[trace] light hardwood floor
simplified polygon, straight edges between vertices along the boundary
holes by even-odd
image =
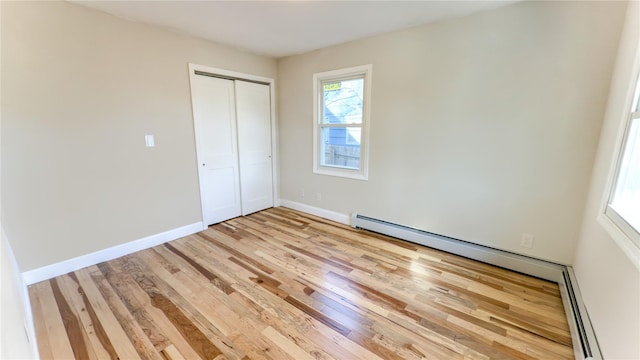
[[[33,285],[29,289],[35,319],[40,355],[46,359],[304,359],[573,359],[571,339],[556,284],[373,233],[358,230],[285,208],[275,208],[212,226],[206,231]]]

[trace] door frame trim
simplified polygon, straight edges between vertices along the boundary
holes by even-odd
[[[201,217],[204,231],[208,225],[204,219],[204,207],[203,185],[201,181],[201,168],[199,165],[203,157],[197,131],[196,107],[194,93],[194,82],[195,76],[204,76],[195,73],[200,72],[223,78],[260,83],[268,85],[270,94],[271,138],[272,182],[273,206],[279,206],[279,178],[278,139],[278,135],[275,106],[276,102],[275,85],[275,80],[272,78],[238,72],[225,69],[211,67],[203,65],[188,63],[189,79],[192,113],[194,137],[196,148],[196,164],[200,198]]]

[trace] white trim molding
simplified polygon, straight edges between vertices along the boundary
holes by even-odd
[[[48,280],[73,271],[107,261],[174,240],[196,233],[205,229],[202,222],[197,222],[143,238],[80,256],[57,263],[30,270],[22,273],[24,283],[26,286],[42,281]]]
[[[19,300],[23,307],[22,312],[24,319],[24,328],[26,332],[28,341],[31,348],[32,354],[34,354],[36,358],[39,358],[39,350],[37,345],[37,341],[33,314],[29,295],[27,285],[21,275],[17,261],[10,243],[3,228],[0,230],[2,234],[0,240],[5,244],[1,244],[7,252],[7,257],[9,260],[11,269],[14,274],[19,296]],[[16,311],[20,311],[17,308]]]
[[[320,208],[286,199],[279,199],[278,203],[282,206],[290,208],[294,210],[300,211],[330,220],[347,225],[350,225],[350,215]]]
[[[625,255],[629,258],[636,268],[640,270],[640,248],[637,243],[638,239],[638,234],[635,229],[624,225],[625,221],[615,211],[611,211],[610,204],[614,194],[621,161],[625,150],[624,147],[627,136],[628,127],[637,115],[640,99],[640,46],[636,50],[632,70],[630,76],[626,77],[628,83],[626,83],[626,96],[622,110],[623,115],[618,120],[615,142],[615,147],[607,150],[609,157],[609,167],[605,185],[601,196],[599,213],[596,220],[600,225],[609,235]]]
[[[628,239],[627,235],[614,223],[610,217],[603,212],[598,215],[597,221],[628,258],[639,271],[640,269],[640,249],[632,241]]]
[[[360,180],[368,180],[369,154],[369,138],[371,118],[370,113],[372,73],[373,65],[367,64],[348,68],[316,73],[313,74],[313,166],[313,172],[317,174],[341,177]],[[362,77],[363,81],[363,98],[362,119],[360,124],[332,124],[324,123],[323,119],[324,109],[324,101],[322,85],[324,81],[329,81],[336,82],[348,80]],[[322,128],[332,128],[330,127],[345,128],[357,128],[361,129],[360,147],[360,163],[358,169],[332,165],[323,165],[321,161],[322,154],[321,147]]]

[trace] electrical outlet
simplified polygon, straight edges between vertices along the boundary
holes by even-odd
[[[300,197],[303,198],[305,197],[305,192],[304,188],[300,188]]]
[[[523,233],[522,236],[520,244],[520,246],[531,249],[533,246],[534,239],[534,235],[526,233]]]
[[[322,200],[322,194],[319,192],[317,192],[316,197],[317,200],[320,201]]]
[[[145,135],[145,143],[146,147],[155,147],[155,144],[154,135]]]

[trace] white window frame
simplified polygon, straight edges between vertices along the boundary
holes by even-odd
[[[361,180],[368,180],[369,139],[370,119],[370,109],[372,70],[372,64],[359,66],[313,74],[313,146],[313,172],[318,174],[342,177]],[[364,82],[362,123],[354,126],[361,127],[360,158],[359,169],[345,168],[337,166],[323,166],[320,161],[321,153],[321,139],[322,133],[321,129],[328,126],[322,123],[323,92],[322,83],[326,81],[338,81],[354,77],[364,77]],[[341,128],[345,125],[341,123]]]
[[[618,177],[626,145],[632,122],[636,121],[640,121],[640,69],[636,64],[635,69],[635,82],[630,84],[629,94],[625,103],[624,120],[621,124],[616,142],[615,155],[610,172],[605,194],[603,197],[602,211],[598,217],[598,221],[631,260],[638,269],[640,269],[640,234],[638,229],[634,229],[629,223],[610,206],[613,199],[617,184]]]

